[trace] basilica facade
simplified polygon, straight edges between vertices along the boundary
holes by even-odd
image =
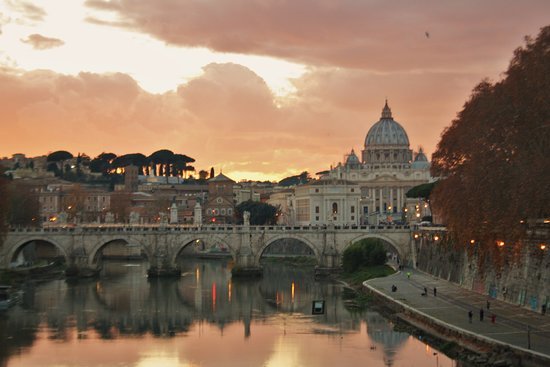
[[[415,186],[431,181],[430,170],[430,163],[421,148],[415,154],[410,147],[409,138],[403,126],[393,118],[391,110],[386,100],[380,119],[371,126],[364,140],[364,146],[359,157],[353,149],[344,157],[344,161],[333,167],[319,179],[324,180],[341,180],[356,184],[360,189],[359,213],[356,217],[359,224],[379,224],[385,222],[404,222],[419,221],[426,213],[424,204],[416,199],[407,199],[406,194],[408,190]]]

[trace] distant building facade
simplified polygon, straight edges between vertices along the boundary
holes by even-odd
[[[421,148],[416,154],[411,150],[408,136],[404,128],[393,118],[391,110],[386,101],[380,118],[369,130],[366,136],[360,159],[353,149],[344,158],[343,162],[322,173],[319,179],[304,185],[296,186],[290,195],[287,189],[274,192],[268,202],[273,205],[280,205],[282,215],[280,221],[284,223],[302,225],[333,224],[344,225],[414,222],[420,221],[422,216],[429,214],[428,206],[417,199],[406,199],[406,194],[412,187],[430,182],[430,163]]]
[[[235,181],[234,181],[221,173],[216,176],[208,180],[208,198],[204,209],[205,211],[204,220],[206,224],[231,224],[235,222],[234,216],[236,203],[234,197],[234,189]]]
[[[404,128],[393,118],[391,110],[386,101],[380,120],[373,124],[366,136],[360,160],[353,150],[346,156],[344,161],[331,169],[324,178],[339,179],[354,182],[360,186],[361,198],[359,213],[361,224],[377,224],[381,222],[397,222],[414,220],[416,208],[415,200],[408,200],[405,195],[412,187],[431,181],[430,170],[430,163],[421,148],[415,155],[410,148],[409,138]]]

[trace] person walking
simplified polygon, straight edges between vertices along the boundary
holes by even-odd
[[[436,296],[437,296],[437,289],[435,286],[433,289],[433,295]]]
[[[471,310],[468,312],[469,323],[472,323],[473,313]]]
[[[483,308],[480,308],[479,315],[480,322],[481,321],[483,321],[484,316],[484,312]]]
[[[488,299],[486,302],[486,309],[489,310],[490,308],[490,302]]]

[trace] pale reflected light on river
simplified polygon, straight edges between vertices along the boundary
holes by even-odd
[[[0,366],[21,367],[47,366],[51,367],[134,366],[140,367],[243,366],[290,367],[295,366],[437,366],[455,366],[453,361],[410,335],[394,331],[391,323],[374,311],[359,313],[347,311],[341,296],[342,287],[335,283],[314,281],[312,270],[299,269],[279,264],[266,265],[264,276],[261,280],[231,280],[230,263],[224,260],[181,261],[184,271],[180,280],[147,280],[146,275],[147,263],[126,264],[118,262],[107,262],[102,275],[97,281],[82,281],[72,284],[60,279],[27,287],[22,303],[0,315]],[[326,314],[311,316],[312,300],[326,300]]]

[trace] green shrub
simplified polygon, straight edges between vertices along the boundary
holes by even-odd
[[[346,249],[343,254],[343,268],[345,272],[351,273],[364,266],[373,266],[386,264],[386,251],[380,240],[373,239],[364,239],[353,244]]]

